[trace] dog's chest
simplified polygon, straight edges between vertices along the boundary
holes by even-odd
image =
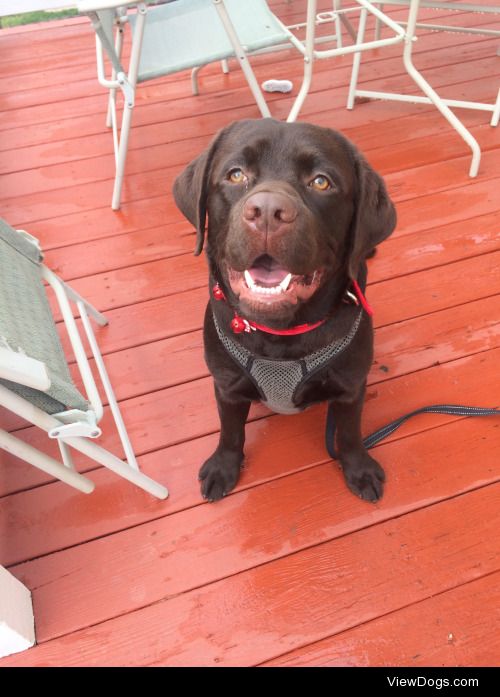
[[[330,363],[349,346],[357,332],[362,318],[362,313],[360,310],[349,332],[344,336],[334,341],[328,345],[300,359],[288,360],[270,359],[254,355],[244,347],[223,332],[214,315],[214,323],[220,340],[226,350],[233,359],[244,371],[256,387],[263,403],[274,412],[282,414],[291,414],[302,411],[304,407],[297,406],[296,395],[303,389],[305,384],[319,371]]]

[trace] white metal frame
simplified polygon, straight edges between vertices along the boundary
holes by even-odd
[[[348,110],[353,108],[355,96],[415,103],[432,103],[469,146],[472,152],[472,157],[469,172],[469,177],[476,177],[479,169],[481,154],[480,145],[449,107],[468,108],[492,112],[490,126],[497,126],[500,118],[500,90],[499,88],[495,104],[490,104],[441,98],[414,66],[412,56],[413,44],[418,39],[415,35],[417,27],[448,31],[470,31],[469,29],[437,24],[418,23],[417,19],[420,6],[452,10],[479,12],[500,13],[500,7],[472,4],[447,3],[421,0],[380,0],[380,4],[401,5],[409,6],[408,21],[399,23],[407,28],[403,52],[403,62],[408,73],[425,96],[394,93],[357,89],[357,83],[361,58],[360,54],[355,54],[347,105]],[[500,31],[475,29],[474,33],[500,37]],[[358,41],[363,41],[365,26],[360,24],[358,37]],[[376,27],[376,36],[379,35],[379,27]]]
[[[110,90],[106,124],[112,128],[115,158],[116,172],[111,206],[115,210],[119,210],[137,80],[147,9],[145,0],[78,0],[78,9],[89,16],[96,32],[96,52],[99,84]],[[292,122],[296,119],[310,88],[314,60],[348,54],[392,44],[405,40],[405,31],[367,0],[356,0],[362,11],[371,12],[384,24],[393,30],[394,37],[364,42],[360,45],[343,46],[341,24],[355,40],[356,34],[349,20],[349,12],[360,11],[359,7],[342,9],[341,0],[332,0],[333,11],[317,14],[317,0],[308,0],[306,22],[287,27],[276,18],[290,42],[304,56],[304,72],[302,84],[287,120]],[[263,118],[272,115],[248,60],[248,54],[240,42],[223,0],[211,0],[217,11],[254,98]],[[103,34],[97,10],[126,8],[132,6],[138,8],[127,75],[121,64],[124,24],[128,21],[125,9],[117,18],[117,30],[113,46]],[[335,33],[328,37],[315,37],[316,23],[334,22]],[[124,104],[121,128],[118,127],[116,96],[118,88],[124,93]],[[197,74],[202,65],[192,70],[191,76],[193,93],[198,94]],[[112,61],[111,78],[106,77],[104,56],[105,52]],[[337,48],[322,50],[316,46],[333,39]],[[306,27],[306,41],[299,40],[292,31]],[[288,44],[281,45],[259,50],[255,54],[286,48]],[[227,62],[223,60],[223,71],[227,72]]]
[[[112,128],[114,146],[116,173],[111,205],[114,211],[120,208],[121,195],[135,95],[141,51],[147,12],[147,3],[140,0],[79,0],[77,3],[79,11],[89,16],[96,31],[96,52],[99,83],[110,90],[110,95],[106,120],[107,126]],[[102,34],[97,10],[137,6],[137,17],[133,38],[127,75],[120,64],[123,42],[124,25],[128,20],[125,12],[117,20],[117,31],[114,45],[103,46],[103,42],[98,33]],[[270,112],[259,85],[248,60],[248,55],[239,40],[223,0],[212,0],[234,50],[235,56],[242,70],[263,118],[270,117]],[[118,88],[124,93],[124,107],[121,126],[118,128],[116,104],[116,95]],[[111,78],[105,76],[104,52],[110,57],[114,54]],[[302,43],[280,22],[291,43],[303,52]],[[192,86],[194,95],[198,93],[197,74],[202,65],[192,70]],[[228,71],[227,62],[223,60],[222,65],[224,73]]]
[[[47,432],[48,436],[58,441],[62,462],[58,461],[24,442],[4,430],[0,430],[0,447],[86,494],[94,490],[94,482],[75,471],[69,447],[80,452],[158,498],[163,499],[169,495],[166,488],[140,472],[136,458],[90,322],[90,316],[101,326],[107,325],[107,319],[47,267],[41,264],[41,276],[53,289],[65,324],[76,361],[91,407],[87,412],[72,410],[50,415],[0,384],[0,405]],[[69,301],[76,305],[125,454],[126,462],[92,441],[101,435],[101,430],[97,425],[103,415],[103,405]],[[0,352],[0,377],[40,389],[48,389],[46,368],[43,363],[3,348]],[[13,364],[14,370],[9,372]]]
[[[332,11],[317,13],[317,0],[308,0],[307,6],[306,29],[306,36],[304,44],[300,44],[300,49],[304,56],[304,79],[301,88],[287,119],[288,122],[295,121],[308,93],[312,80],[314,60],[319,59],[325,59],[350,54],[359,56],[361,52],[402,42],[405,40],[406,32],[401,26],[383,13],[367,0],[355,0],[358,6],[342,8],[339,1]],[[365,21],[367,14],[372,14],[383,24],[392,30],[394,35],[388,38],[382,39],[377,38],[369,41],[360,40],[359,30],[355,44],[343,46],[342,42],[332,49],[316,49],[317,41],[315,34],[317,25],[329,21],[334,21],[340,32],[340,19],[342,18],[345,26],[351,26],[347,19],[347,14],[360,12],[360,23]]]
[[[146,2],[119,1],[115,2],[106,0],[98,4],[96,9],[133,5],[137,5],[137,21],[132,42],[128,73],[127,75],[120,64],[124,38],[124,25],[127,21],[126,14],[118,18],[115,46],[108,48],[107,54],[112,57],[114,48],[118,59],[112,67],[111,79],[106,78],[105,69],[103,44],[97,33],[100,22],[97,14],[90,9],[83,10],[82,6],[86,3],[79,3],[79,10],[88,14],[96,30],[96,53],[98,77],[99,83],[110,90],[106,125],[112,128],[116,172],[112,198],[112,209],[117,211],[120,207],[121,195],[132,117],[132,113],[135,103],[135,94],[147,9]],[[118,88],[123,92],[124,98],[122,121],[119,128],[116,107],[116,96]]]

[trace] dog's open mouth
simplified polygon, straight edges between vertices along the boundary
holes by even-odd
[[[242,272],[229,268],[228,273],[231,288],[240,301],[246,301],[252,306],[266,306],[270,309],[275,306],[283,304],[297,304],[299,300],[306,300],[310,298],[320,285],[323,270],[318,269],[308,274],[302,275],[294,274],[269,255],[265,254],[255,259],[250,268]]]

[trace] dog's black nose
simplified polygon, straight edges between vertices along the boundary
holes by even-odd
[[[288,196],[280,192],[276,192],[260,191],[250,196],[245,203],[243,209],[243,216],[244,220],[251,228],[261,232],[273,233],[294,222],[298,213],[297,207],[294,201]]]

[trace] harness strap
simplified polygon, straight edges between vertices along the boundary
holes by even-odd
[[[400,417],[366,437],[363,441],[364,446],[368,449],[372,448],[382,440],[398,429],[401,425],[414,416],[424,413],[429,413],[446,414],[458,416],[491,416],[500,415],[500,409],[496,408],[486,408],[456,405],[431,405],[416,410]],[[335,437],[336,427],[333,415],[333,409],[331,403],[328,407],[325,436],[326,448],[330,456],[334,459],[338,459],[338,454],[335,448]]]
[[[273,358],[266,358],[253,354],[239,343],[235,341],[221,329],[214,314],[213,320],[219,338],[223,346],[236,363],[241,367],[257,388],[262,400],[269,408],[278,413],[293,413],[299,409],[295,405],[295,395],[312,376],[337,357],[351,344],[359,328],[364,312],[360,308],[348,333],[325,346],[305,356],[284,360]]]

